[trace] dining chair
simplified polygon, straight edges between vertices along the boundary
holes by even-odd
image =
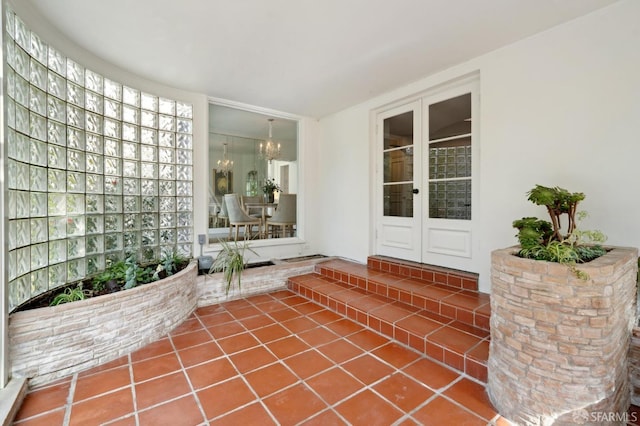
[[[224,198],[223,196],[221,202],[220,211],[217,215],[217,219],[216,226],[220,220],[221,222],[222,220],[223,227],[229,226],[228,225],[229,217],[226,203]]]
[[[248,235],[251,239],[253,225],[258,225],[258,236],[261,232],[262,220],[259,218],[255,218],[250,216],[241,208],[240,197],[238,194],[226,194],[224,198],[227,209],[229,220],[229,237],[231,240],[233,227],[235,227],[235,240],[238,240],[240,226],[245,226],[244,237],[246,240]]]
[[[294,237],[294,228],[296,224],[297,200],[296,194],[280,194],[278,205],[272,217],[266,219],[266,230],[270,236],[272,231],[274,231],[273,236],[278,236],[276,229],[280,231],[280,236],[285,237],[288,231],[290,231],[290,236]]]

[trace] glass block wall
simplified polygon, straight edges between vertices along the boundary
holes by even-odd
[[[45,291],[92,275],[104,269],[111,262],[133,255],[142,262],[158,259],[163,253],[174,251],[191,257],[193,237],[192,105],[146,93],[110,80],[64,56],[30,31],[15,13],[7,9],[5,46],[8,194],[8,262],[10,311],[25,301]]]

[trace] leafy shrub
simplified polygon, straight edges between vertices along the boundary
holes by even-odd
[[[85,290],[83,290],[81,282],[74,288],[66,288],[64,292],[56,295],[50,304],[50,306],[57,306],[57,305],[85,299],[87,294]]]

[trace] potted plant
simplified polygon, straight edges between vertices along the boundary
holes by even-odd
[[[248,250],[257,255],[255,251],[250,248],[248,242],[246,241],[239,245],[237,241],[229,242],[219,241],[222,249],[218,254],[210,270],[210,273],[219,272],[223,272],[224,278],[227,284],[226,289],[226,294],[228,295],[235,274],[237,278],[238,289],[241,289],[241,278],[242,272],[245,268],[248,262],[245,256],[245,251]]]
[[[274,201],[274,192],[277,191],[281,191],[281,189],[277,183],[272,179],[267,179],[264,184],[262,188],[264,194],[265,200],[265,202],[269,203],[273,203]]]

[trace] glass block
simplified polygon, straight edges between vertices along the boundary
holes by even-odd
[[[86,254],[99,254],[104,252],[104,237],[101,235],[95,235],[86,237]]]
[[[53,71],[60,75],[65,75],[66,65],[66,58],[56,50],[49,46],[48,49],[48,68]]]
[[[120,260],[124,260],[126,257],[122,251],[112,251],[114,252],[105,253],[104,258],[105,256],[105,263],[106,265],[110,265]]]
[[[72,126],[79,128],[84,128],[85,121],[84,114],[84,110],[73,105],[67,104],[67,125]]]
[[[104,154],[108,156],[117,157],[121,156],[120,155],[121,150],[120,146],[121,146],[119,141],[111,139],[106,139],[105,137],[104,144]]]
[[[138,141],[138,135],[139,127],[136,125],[129,124],[127,123],[123,123],[122,128],[122,138],[123,140],[132,141]]]
[[[77,106],[82,107],[84,106],[84,88],[78,85],[68,82],[67,85],[67,95],[66,100],[71,103]]]
[[[124,214],[123,219],[123,226],[125,230],[136,230],[140,229],[140,216],[142,215],[136,214]]]
[[[192,181],[177,181],[176,184],[176,195],[179,196],[191,196],[193,195],[192,188]]]
[[[139,179],[125,178],[123,180],[123,194],[128,195],[140,195],[140,183]]]
[[[104,255],[100,254],[99,255],[89,256],[86,257],[87,272],[87,276],[91,276],[97,274],[105,269],[105,264]],[[102,253],[103,249],[99,252]]]
[[[167,179],[165,180],[175,179],[175,172],[176,168],[175,165],[171,164],[160,163],[159,166],[159,171],[160,171],[159,175],[160,179]]]
[[[124,232],[123,235],[123,244],[125,249],[139,248],[140,244],[141,236],[139,232]]]
[[[12,129],[8,129],[6,134],[7,139],[6,143],[7,147],[7,154],[8,158],[13,159],[17,159],[17,144],[18,144],[17,140],[18,134]]]
[[[129,123],[135,124],[139,124],[140,120],[140,109],[127,105],[122,105],[122,120]]]
[[[135,161],[127,160],[123,160],[123,176],[128,177],[139,177],[139,162]]]
[[[14,145],[12,151],[12,157],[21,162],[28,163],[30,158],[30,148],[31,144],[28,136],[20,134],[14,134],[15,138]]]
[[[192,228],[178,228],[177,231],[177,239],[178,243],[189,243],[193,242]]]
[[[104,84],[104,96],[110,98],[114,100],[121,101],[122,99],[122,85],[118,83],[105,78],[103,82]]]
[[[161,131],[159,133],[159,137],[158,144],[161,146],[170,147],[174,147],[175,145],[175,133],[171,132]]]
[[[67,169],[75,171],[85,171],[85,156],[83,152],[69,149],[67,152]]]
[[[101,115],[94,114],[90,112],[86,112],[86,118],[85,127],[86,131],[98,134],[103,134],[103,119]]]
[[[140,92],[137,90],[123,85],[122,92],[122,99],[123,103],[134,106],[139,107],[140,105]]]
[[[67,172],[67,192],[72,193],[85,193],[85,174],[80,172],[73,172],[69,171],[71,172]]]
[[[34,270],[42,268],[48,265],[48,245],[45,241],[45,243],[35,244],[31,246],[31,251],[30,255],[31,261],[30,270]]]
[[[85,237],[79,238],[73,238],[67,239],[67,259],[76,259],[85,255]]]
[[[118,120],[122,120],[122,103],[106,98],[104,100],[104,116]]]
[[[146,127],[157,128],[158,126],[158,117],[156,113],[151,112],[143,110],[141,112],[140,124]]]
[[[103,151],[103,142],[102,137],[97,135],[91,134],[86,134],[86,146],[85,148],[87,152],[92,152],[100,155]]]
[[[8,224],[8,229],[7,242],[9,251],[13,250],[18,247],[17,239],[18,235],[17,229],[17,225],[19,221],[15,220],[11,220]]]
[[[16,15],[14,20],[15,24],[15,33],[14,35],[16,43],[26,50],[29,50],[30,46],[30,32],[24,23],[20,18],[20,17]]]
[[[141,108],[142,108],[149,111],[157,111],[158,109],[158,99],[156,96],[149,94],[145,93],[141,93],[140,96],[141,100],[140,104]]]
[[[47,137],[47,125],[45,117],[38,115],[40,114],[32,113],[31,112],[29,124],[30,132],[31,137],[35,138],[39,140],[46,141]]]
[[[123,158],[128,159],[137,159],[138,157],[138,145],[137,143],[129,142],[123,142],[122,145],[122,154]]]
[[[166,228],[168,229],[161,229],[159,232],[159,243],[164,245],[167,244],[175,244],[176,240],[176,238],[175,229],[171,228]]]
[[[72,60],[67,58],[67,64],[66,75],[67,79],[79,85],[84,86],[84,67],[83,67]]]
[[[140,211],[140,197],[138,196],[124,196],[123,199],[123,208],[125,213],[135,213]]]
[[[174,213],[161,213],[160,216],[160,228],[175,228],[176,224],[176,217]]]
[[[164,196],[175,196],[175,186],[174,181],[159,181],[159,195]]]
[[[158,175],[158,167],[157,163],[141,163],[141,176],[142,178],[151,179],[157,179]]]
[[[176,208],[175,197],[160,197],[159,200],[159,208],[160,212],[171,212],[175,211]]]
[[[48,214],[51,218],[53,216],[66,215],[66,195],[63,193],[49,193],[48,195],[47,202]],[[51,235],[51,230],[49,232]]]
[[[180,165],[175,169],[177,170],[176,177],[177,180],[192,181],[193,179],[193,167],[191,166],[184,165]]]
[[[15,249],[14,251],[10,251],[8,255],[8,265],[7,263],[8,273],[9,279],[11,280],[15,279],[17,275],[16,258],[16,254]]]
[[[30,85],[28,81],[18,75],[15,79],[15,85],[14,90],[15,94],[14,99],[17,103],[26,107],[29,107],[30,102],[29,98],[30,94]]]
[[[85,235],[85,220],[84,216],[69,216],[67,219],[67,236],[72,236],[76,237]]]
[[[66,209],[68,215],[83,214],[85,211],[85,198],[84,194],[67,194],[66,201],[67,202]]]
[[[86,192],[94,194],[102,194],[104,191],[104,178],[102,175],[90,174],[86,174]]]
[[[142,261],[146,261],[150,262],[155,260],[159,258],[159,251],[157,246],[152,246],[148,247],[143,247],[142,250]]]
[[[90,194],[86,194],[85,199],[86,206],[85,210],[87,214],[91,213],[100,214],[104,212],[104,198],[102,195]]]
[[[177,211],[193,211],[193,201],[192,197],[177,197],[176,200],[176,205]]]
[[[116,177],[109,176],[105,176],[104,187],[104,194],[122,194],[122,182],[120,178]]]
[[[175,163],[175,152],[173,149],[169,148],[161,148],[157,151],[159,151],[159,160],[157,160],[161,163],[171,163],[171,164]]]
[[[38,295],[48,290],[48,270],[45,268],[33,272],[30,274],[31,288],[31,297]]]
[[[192,226],[192,213],[190,212],[178,212],[177,215],[177,226],[180,227],[188,227]]]
[[[64,170],[60,170],[48,169],[48,192],[66,192],[66,173]]]
[[[6,76],[7,94],[8,94],[10,98],[15,99],[15,89],[16,79],[18,78],[15,72],[12,68],[8,67],[6,70],[7,72]]]
[[[140,137],[140,141],[144,144],[157,145],[158,143],[158,133],[156,130],[152,129],[144,128],[144,127],[140,129],[141,136]]]
[[[86,265],[84,259],[79,259],[75,260],[71,260],[67,262],[67,278],[69,282],[83,279],[86,275]]]
[[[158,123],[159,125],[159,129],[163,131],[167,131],[171,132],[175,131],[176,125],[175,121],[175,117],[160,114]]]
[[[122,233],[115,233],[113,234],[105,234],[104,239],[105,251],[111,251],[122,250],[123,247],[122,242]]]
[[[109,195],[104,197],[104,205],[105,213],[122,213],[122,197],[113,195]]]
[[[66,274],[66,263],[59,263],[55,265],[49,266],[48,270],[49,284],[49,289],[55,288],[65,284],[67,275]],[[66,246],[65,248],[65,254],[66,252]]]
[[[5,44],[7,52],[6,53],[6,59],[8,66],[9,64],[12,69],[15,69],[16,63],[15,65],[16,59],[16,51],[17,47],[15,43],[11,40],[6,40]]]
[[[7,34],[12,38],[16,37],[15,36],[15,17],[16,19],[14,12],[9,8],[4,8],[5,10],[5,27]]]
[[[27,135],[30,134],[30,120],[29,113],[28,109],[20,105],[15,104],[15,130],[22,133]]]
[[[181,255],[185,257],[192,257],[193,253],[192,249],[193,247],[191,243],[187,243],[189,244],[178,244],[177,247],[177,252]]]
[[[34,166],[30,166],[30,182],[29,189],[32,191],[39,191],[43,192],[47,191],[48,186],[47,169],[43,167]]]
[[[9,284],[9,309],[11,310],[25,302],[29,299],[30,295],[30,285],[28,277],[23,277],[12,281]]]
[[[17,74],[28,80],[30,76],[30,59],[27,53],[22,49],[16,46],[14,53],[14,69]]]
[[[144,246],[150,246],[157,245],[158,243],[158,231],[156,230],[144,230],[142,231],[141,232],[141,245]]]
[[[16,175],[15,188],[21,190],[28,191],[30,184],[30,174],[29,165],[24,163],[16,162],[15,165],[15,171]]]
[[[176,163],[182,165],[192,165],[193,163],[192,155],[192,151],[190,150],[178,149],[176,151]]]
[[[17,185],[16,180],[17,180],[17,176],[16,169],[17,165],[16,161],[10,158],[8,159],[7,160],[7,170],[8,168],[7,177],[7,185],[9,189],[16,189]]]
[[[104,226],[103,216],[97,215],[86,215],[86,235],[98,234],[102,234],[104,231]]]
[[[87,91],[85,95],[86,104],[85,107],[86,110],[98,114],[103,114],[103,97],[95,92]]]
[[[145,213],[140,216],[141,218],[141,228],[144,229],[154,229],[158,228],[159,223],[158,222],[158,215],[155,213]]]
[[[176,102],[176,115],[181,118],[189,118],[189,119],[193,118],[193,109],[191,104],[187,104],[182,102]]]
[[[47,46],[35,33],[31,32],[30,55],[41,63],[45,65],[47,64],[47,56],[48,58],[47,50]]]
[[[158,187],[155,180],[141,180],[141,194],[144,195],[158,195]]]
[[[14,191],[15,197],[15,218],[28,218],[30,210],[30,198],[28,192],[18,191]],[[10,205],[10,210],[12,207]]]
[[[103,159],[102,155],[96,154],[92,154],[88,153],[85,155],[86,163],[86,172],[93,173],[103,173]]]
[[[47,116],[47,96],[44,91],[39,89],[34,86],[31,86],[30,91],[30,99],[29,108],[33,111],[42,116]]]
[[[47,216],[47,194],[43,192],[42,193],[36,192],[32,192],[29,194],[30,198],[30,217],[42,217]]]
[[[85,72],[85,87],[89,90],[101,94],[103,93],[103,77],[99,74],[87,69]]]
[[[30,82],[35,86],[43,90],[47,90],[48,78],[48,72],[46,67],[40,63],[33,59],[31,59],[30,64]]]
[[[141,145],[140,148],[140,158],[144,161],[155,162],[158,160],[157,157],[157,149],[155,146],[147,145]]]
[[[147,212],[153,212],[158,210],[158,198],[156,197],[147,197],[143,196],[142,199],[142,211]]]
[[[30,243],[30,221],[27,219],[20,220],[12,221],[15,222],[15,247],[19,247],[28,246]]]
[[[161,114],[165,114],[173,116],[175,116],[175,101],[169,99],[159,98],[159,107],[158,109]]]
[[[104,120],[104,134],[106,137],[119,138],[121,137],[121,123],[112,119],[106,118]]]
[[[6,98],[7,122],[7,126],[11,129],[16,129],[16,105],[14,100],[10,98]]]
[[[121,161],[119,158],[109,157],[104,157],[104,170],[106,175],[114,175],[119,176],[122,174],[121,169]]]
[[[186,133],[191,134],[193,131],[193,124],[191,120],[183,119],[178,119],[177,122],[177,132],[182,133]]]
[[[15,250],[16,256],[16,272],[17,276],[21,276],[30,271],[30,247],[20,248]]]
[[[55,73],[50,71],[48,74],[48,79],[47,92],[52,95],[60,99],[66,99],[65,92],[66,94],[66,82],[64,78],[59,75]]]
[[[47,124],[48,130],[48,142],[53,144],[65,146],[66,142],[66,127],[64,124],[49,120],[48,120]]]

